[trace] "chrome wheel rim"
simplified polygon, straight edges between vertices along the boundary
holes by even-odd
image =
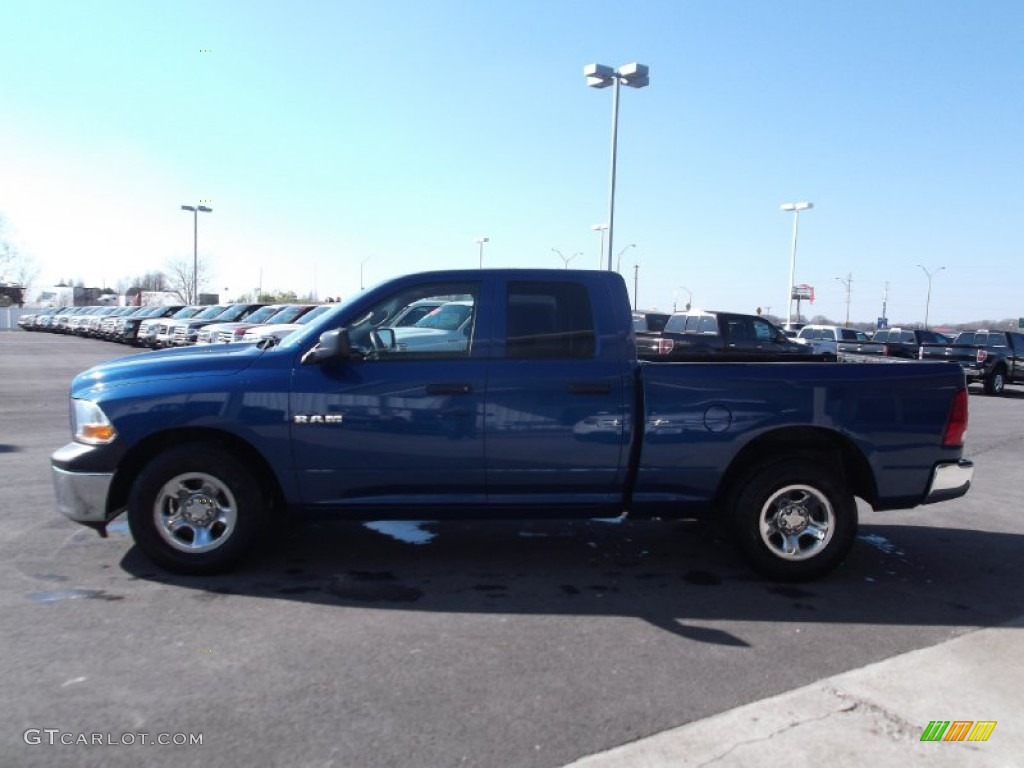
[[[237,522],[237,502],[231,490],[219,479],[206,473],[192,472],[177,475],[163,485],[157,495],[153,511],[155,525],[164,541],[176,550],[190,554],[197,554],[214,550],[226,543],[235,530]]]
[[[781,559],[789,561],[803,561],[820,554],[828,545],[834,533],[836,522],[835,511],[828,498],[817,489],[809,485],[793,484],[779,489],[768,498],[760,511],[759,530],[762,541],[772,554]]]

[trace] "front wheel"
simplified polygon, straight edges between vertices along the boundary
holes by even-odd
[[[193,443],[174,447],[156,456],[138,476],[130,492],[127,515],[130,529],[136,543],[154,562],[172,572],[193,575],[221,572],[236,564],[256,542],[265,527],[268,510],[266,496],[255,475],[245,465],[217,446],[205,443]]]
[[[857,509],[854,497],[846,488],[838,471],[831,466],[812,459],[792,457],[765,462],[754,467],[739,481],[731,498],[728,511],[735,541],[750,566],[766,577],[789,581],[810,580],[824,575],[839,565],[852,548],[857,526]]]

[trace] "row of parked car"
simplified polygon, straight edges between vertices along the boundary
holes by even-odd
[[[25,330],[55,332],[102,339],[138,346],[157,348],[203,343],[256,342],[269,338],[280,339],[331,308],[332,304],[278,304],[241,303],[229,305],[91,307],[67,307],[46,309],[34,314],[22,314],[17,323]]]
[[[969,383],[980,383],[987,394],[1002,395],[1007,384],[1024,384],[1024,333],[988,330],[963,331],[952,337],[934,330],[892,328],[880,329],[870,336],[861,330],[833,325],[806,325],[794,331],[786,331],[758,316],[733,313],[691,310],[672,314],[647,311],[633,312],[639,358],[651,360],[700,361],[816,360],[846,363],[907,362],[922,360],[956,362],[961,366]]]
[[[962,332],[954,338],[926,329],[881,329],[871,337],[859,330],[830,325],[804,325],[793,338],[763,317],[736,313],[689,310],[672,314],[639,310],[632,314],[639,358],[649,360],[678,361],[783,361],[896,362],[923,359],[959,362],[969,381],[981,383],[988,394],[1002,394],[1007,384],[1024,383],[1024,333],[983,330]],[[330,304],[239,304],[210,306],[80,307],[55,308],[20,316],[18,323],[25,330],[42,330],[86,336],[153,348],[219,343],[277,341],[336,305]],[[471,296],[428,297],[409,304],[390,320],[389,346],[398,351],[435,351],[469,347],[473,310]]]
[[[34,315],[22,315],[18,322],[26,330],[42,330],[97,338],[156,349],[201,344],[277,341],[337,305],[239,303],[230,305],[192,306],[107,307],[102,306],[49,309]],[[396,351],[451,351],[457,345],[467,349],[471,330],[473,303],[470,296],[457,295],[420,299],[399,310],[389,323],[393,336],[390,341]]]

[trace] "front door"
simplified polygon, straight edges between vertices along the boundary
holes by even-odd
[[[376,507],[385,515],[389,506],[422,508],[438,505],[482,504],[485,498],[483,411],[486,380],[486,357],[474,338],[486,330],[474,315],[460,343],[446,342],[443,348],[424,349],[398,343],[389,323],[413,302],[435,296],[475,311],[479,304],[480,284],[472,281],[449,284],[418,285],[386,298],[348,326],[356,357],[334,365],[296,365],[290,402],[292,446],[302,495],[307,505],[343,513],[346,508]],[[381,343],[381,339],[396,341],[391,347]]]

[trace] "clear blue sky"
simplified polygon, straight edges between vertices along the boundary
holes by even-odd
[[[708,308],[782,313],[788,280],[793,215],[779,211],[781,202],[812,200],[816,208],[801,215],[796,282],[814,285],[817,302],[804,313],[845,317],[846,288],[836,278],[852,275],[851,320],[875,320],[888,282],[888,315],[893,322],[923,321],[928,280],[918,263],[932,271],[931,324],[1024,316],[1021,276],[1024,161],[1024,3],[1014,0],[969,3],[944,0],[602,2],[413,0],[362,2],[39,2],[0,5],[0,208],[19,247],[38,260],[41,284],[64,277],[106,285],[192,255],[192,216],[179,207],[205,200],[215,211],[199,219],[199,252],[214,268],[211,290],[287,289],[344,297],[358,290],[361,263],[367,285],[410,270],[477,266],[477,237],[485,236],[484,265],[562,267],[557,248],[578,268],[598,266],[599,234],[590,227],[607,219],[612,92],[584,87],[583,65],[643,62],[651,68],[651,86],[621,93],[615,250],[637,243],[621,256],[630,291],[639,262],[639,304],[670,309],[674,298]]]

